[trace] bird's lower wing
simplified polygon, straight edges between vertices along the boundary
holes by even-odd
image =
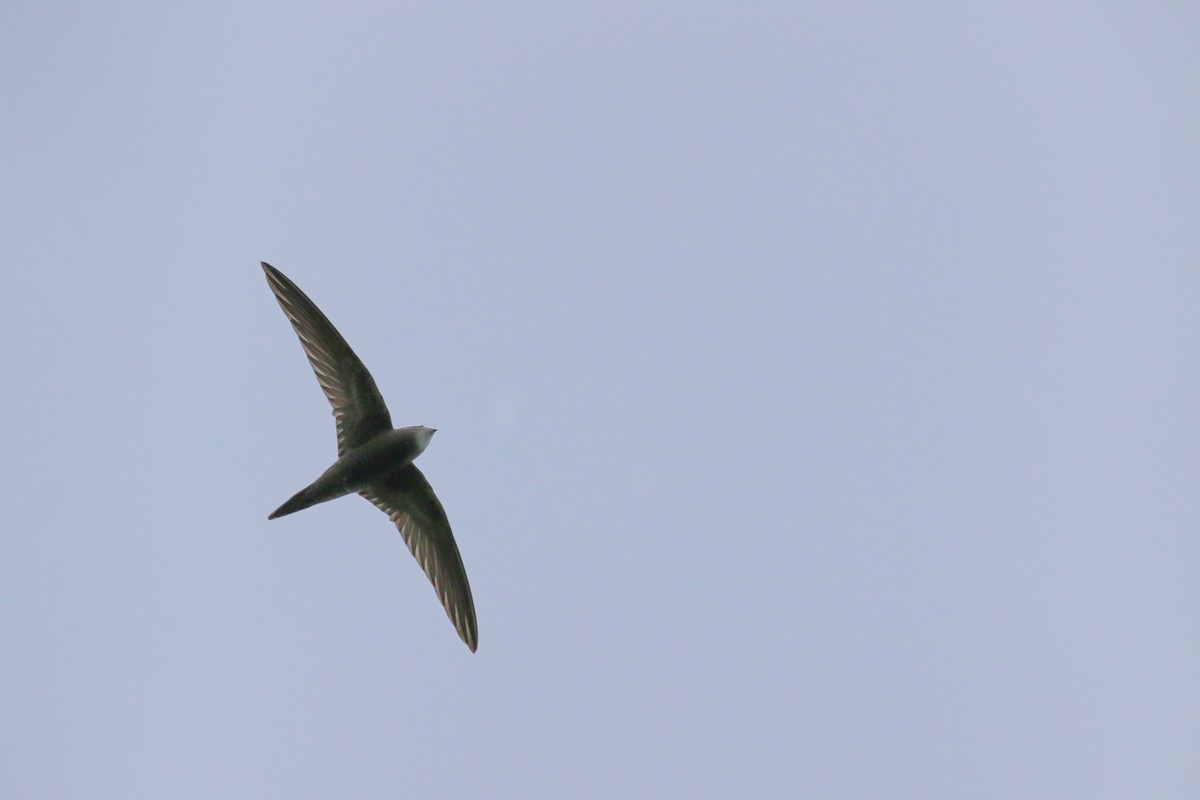
[[[362,490],[360,494],[387,514],[396,525],[410,550],[431,582],[457,632],[472,651],[476,651],[478,638],[475,611],[467,576],[445,512],[428,482],[417,468],[412,464]]]

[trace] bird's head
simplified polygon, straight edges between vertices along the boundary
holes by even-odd
[[[414,458],[425,450],[437,430],[423,426],[416,426],[412,428],[414,441],[416,446],[416,451]]]

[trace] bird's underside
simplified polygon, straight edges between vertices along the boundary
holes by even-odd
[[[324,474],[277,509],[269,518],[277,518],[355,491],[382,510],[393,521],[416,560],[429,579],[459,635],[472,651],[476,651],[478,638],[474,606],[466,573],[445,511],[422,472],[411,462],[426,447],[433,430],[421,427],[393,429],[389,411],[369,372],[327,318],[296,285],[271,265],[262,262],[268,283],[293,327],[333,411],[337,428],[338,459]]]

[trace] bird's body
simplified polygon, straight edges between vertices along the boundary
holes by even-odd
[[[296,494],[267,518],[273,519],[287,515],[319,503],[361,491],[382,478],[411,466],[413,460],[426,448],[435,430],[420,426],[389,430],[342,455],[319,477],[310,485]]]
[[[477,627],[470,587],[446,514],[428,482],[412,462],[428,445],[435,430],[421,426],[393,429],[390,415],[371,375],[325,316],[288,278],[264,262],[268,283],[295,330],[334,412],[338,434],[338,458],[323,474],[269,515],[270,520],[352,493],[358,493],[385,512],[397,526],[410,550],[429,578],[458,633],[472,651],[477,649]]]

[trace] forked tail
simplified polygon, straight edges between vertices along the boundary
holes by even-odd
[[[291,514],[309,507],[327,498],[321,498],[316,496],[310,491],[311,487],[307,487],[297,493],[268,516],[268,520]]]

